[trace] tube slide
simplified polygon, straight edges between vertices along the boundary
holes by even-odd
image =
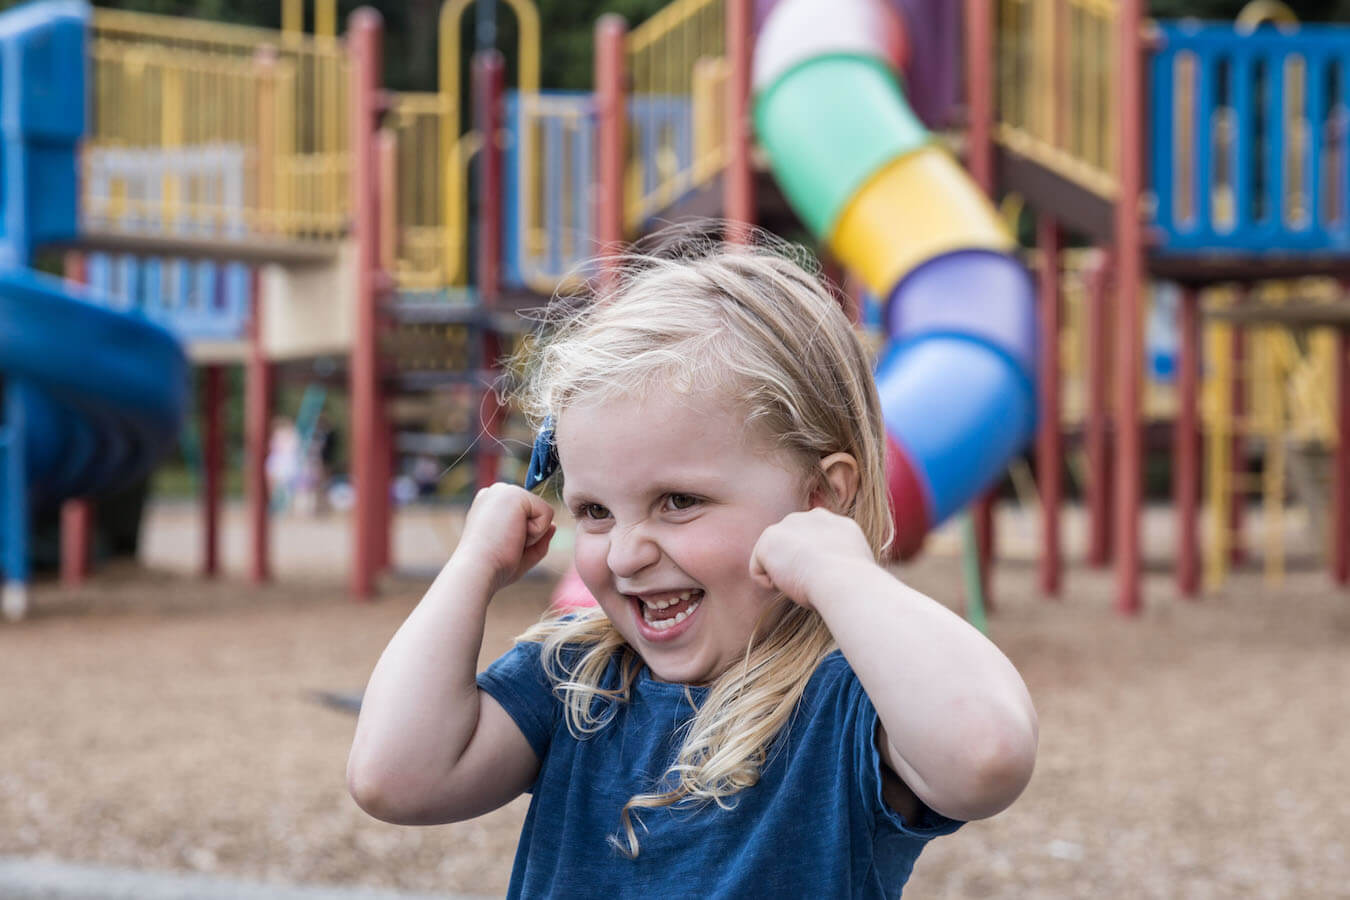
[[[917,46],[925,35],[907,34],[901,14],[884,0],[781,0],[757,4],[760,23],[753,66],[754,126],[787,198],[809,229],[884,302],[888,341],[876,374],[888,436],[888,475],[897,530],[894,552],[903,559],[918,551],[926,533],[988,488],[1033,435],[1035,416],[1035,291],[1026,270],[1010,254],[1013,244],[989,201],[914,115],[897,74],[907,46]]]
[[[5,487],[6,529],[12,531],[3,563],[7,579],[6,612],[22,614],[22,584],[27,578],[26,542],[14,540],[15,533],[26,529],[29,514],[72,497],[91,496],[144,476],[174,443],[186,409],[189,363],[177,340],[163,328],[136,317],[99,307],[84,299],[78,289],[58,279],[16,267],[0,271],[0,373],[6,388],[5,426],[20,438],[6,447],[11,471]]]

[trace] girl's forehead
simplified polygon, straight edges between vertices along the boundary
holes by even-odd
[[[748,423],[742,406],[725,398],[651,394],[635,395],[569,407],[558,414],[555,433],[565,484],[587,493],[617,487],[621,481],[634,483],[684,478],[732,483],[747,477],[750,469],[797,470],[787,453],[777,450],[760,428]]]

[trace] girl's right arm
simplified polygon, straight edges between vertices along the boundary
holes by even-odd
[[[360,807],[376,818],[399,824],[436,824],[467,819],[497,808],[522,793],[535,778],[540,762],[519,728],[495,700],[478,690],[475,679],[488,602],[497,591],[516,580],[544,556],[554,529],[551,506],[518,487],[498,483],[479,492],[471,507],[459,545],[418,606],[399,629],[378,661],[365,692],[347,770],[348,789]]]

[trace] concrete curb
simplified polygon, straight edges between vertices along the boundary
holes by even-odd
[[[191,873],[155,872],[109,866],[72,863],[55,860],[0,856],[0,896],[8,900],[487,900],[471,895],[411,893],[376,888],[278,884]]]

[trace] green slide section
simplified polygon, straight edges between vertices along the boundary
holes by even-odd
[[[828,238],[844,208],[870,176],[885,164],[928,143],[929,133],[913,113],[894,73],[882,61],[865,56],[818,56],[788,71],[758,96],[754,109],[754,124],[761,143],[769,153],[777,179],[808,228],[819,238]]]

